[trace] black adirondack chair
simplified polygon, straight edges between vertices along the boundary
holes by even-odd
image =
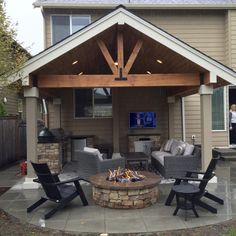
[[[45,163],[40,164],[31,162],[32,165],[38,178],[33,180],[33,181],[41,184],[44,191],[45,192],[45,196],[41,197],[39,200],[29,207],[27,208],[27,212],[30,212],[48,200],[55,202],[57,204],[56,207],[44,215],[44,219],[48,219],[49,218],[59,210],[61,209],[67,204],[75,198],[75,197],[80,196],[82,202],[84,206],[88,205],[88,203],[82,188],[79,182],[81,180],[85,180],[79,177],[64,181],[60,181],[58,175],[53,175],[50,171],[47,164]],[[67,183],[75,183],[71,185]]]
[[[224,201],[218,197],[210,193],[206,190],[206,187],[210,179],[212,179],[215,175],[214,171],[216,167],[217,162],[219,159],[219,157],[214,157],[210,162],[206,172],[196,171],[187,171],[186,173],[186,177],[174,178],[176,179],[174,185],[177,185],[185,183],[189,181],[195,181],[199,182],[199,183],[198,187],[200,191],[192,195],[190,200],[190,201],[194,201],[195,204],[200,206],[201,207],[206,209],[213,213],[217,213],[217,209],[206,203],[202,201],[202,197],[205,197],[223,205]],[[175,191],[171,190],[165,203],[168,207],[171,203],[175,195]],[[194,174],[203,174],[203,178],[201,179],[199,178],[193,177]]]

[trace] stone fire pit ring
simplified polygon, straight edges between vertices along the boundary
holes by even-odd
[[[160,176],[156,175],[156,174],[145,171],[138,171],[138,173],[144,175],[146,178],[140,181],[127,183],[113,182],[107,180],[107,173],[102,173],[95,175],[90,178],[90,181],[93,187],[92,189],[93,193],[93,199],[97,205],[104,207],[122,209],[135,209],[144,208],[156,203],[159,197],[159,192],[158,185],[161,181]]]

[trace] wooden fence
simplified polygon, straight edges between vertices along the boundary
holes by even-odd
[[[12,162],[14,162],[21,159],[26,158],[26,126],[24,122],[20,121],[18,117],[16,116],[3,116],[5,117],[0,117],[0,167],[1,167]]]

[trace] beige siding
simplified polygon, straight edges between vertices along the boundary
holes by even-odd
[[[18,95],[16,91],[8,90],[5,95],[5,96],[7,99],[7,103],[5,105],[6,110],[7,114],[17,115],[18,113]]]
[[[154,134],[156,133],[161,134],[161,139],[166,139],[168,134],[168,106],[165,94],[160,88],[121,88],[119,95],[119,103],[120,133],[120,151],[128,151],[128,139],[127,134]],[[157,116],[157,129],[129,129],[129,112],[134,112],[137,111],[152,111],[156,112]]]
[[[209,11],[201,10],[197,11],[189,10],[185,10],[173,11],[169,10],[157,11],[159,10],[154,11],[148,10],[150,11],[134,11],[134,13],[140,16],[150,22],[170,33],[194,47],[198,49],[223,63],[225,62],[225,11]],[[51,44],[51,29],[50,14],[80,14],[91,15],[91,20],[92,22],[105,15],[109,11],[101,10],[70,10],[56,9],[54,10],[45,10],[46,28],[46,45],[48,48]]]
[[[73,89],[68,89],[66,90],[61,90],[61,102],[62,100],[61,108],[61,114],[59,105],[54,105],[50,101],[49,112],[49,124],[50,128],[56,128],[60,127],[60,119],[61,121],[61,127],[65,129],[68,132],[74,135],[96,135],[95,144],[112,144],[112,118],[102,119],[74,119],[73,100]]]
[[[227,35],[226,33],[227,39],[227,45],[226,43],[227,48],[226,52],[228,65],[234,69],[236,69],[236,10],[230,10],[228,13],[226,23]]]
[[[200,110],[200,96],[196,94],[196,95],[189,96],[185,98],[185,125],[186,141],[191,142],[192,142],[191,138],[193,134],[194,135],[196,136],[196,144],[200,144],[201,142],[201,131]],[[226,146],[228,145],[228,128],[226,124],[226,131],[213,131],[212,134],[212,145],[213,147]]]
[[[142,12],[138,12],[140,16],[154,24],[159,27],[172,34],[176,37],[207,54],[223,63],[225,62],[225,11],[207,11],[201,10],[197,11],[191,10],[182,10],[178,11],[160,11]]]
[[[168,134],[168,106],[165,95],[162,89],[154,88],[149,89],[147,88],[119,88],[119,113],[120,129],[119,134],[120,138],[120,152],[127,152],[128,148],[128,134],[161,134],[162,139],[166,139]],[[74,135],[96,135],[95,144],[112,144],[112,137],[113,133],[112,128],[112,118],[98,119],[74,119],[73,102],[73,90],[68,89],[61,91],[62,106],[61,109],[61,116],[57,105],[53,105],[50,101],[49,110],[49,115],[50,113],[49,122],[50,128],[58,128],[61,120],[62,128]],[[153,111],[157,113],[157,129],[129,129],[129,111]]]

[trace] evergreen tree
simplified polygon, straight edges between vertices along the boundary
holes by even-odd
[[[21,85],[19,81],[11,84],[7,81],[7,77],[12,73],[16,73],[26,60],[29,56],[29,53],[17,43],[16,38],[16,34],[15,25],[13,25],[8,17],[7,18],[5,7],[5,0],[0,0],[0,115],[5,115],[5,112],[3,99],[6,94],[12,91],[12,89],[16,90],[20,89]]]

